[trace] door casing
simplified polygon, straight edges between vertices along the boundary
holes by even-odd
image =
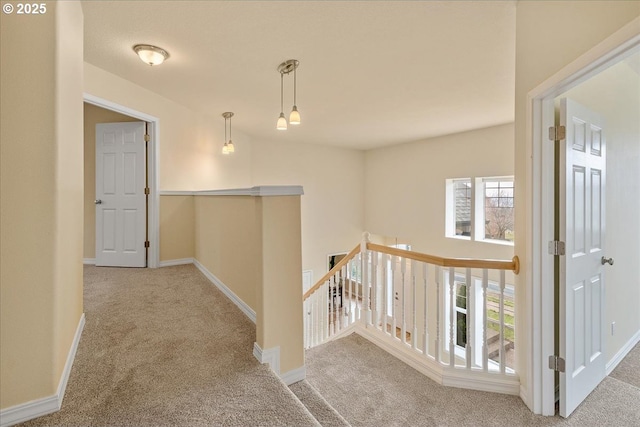
[[[526,368],[527,387],[521,390],[521,397],[534,413],[552,416],[555,412],[555,372],[548,368],[548,356],[554,354],[555,323],[554,318],[554,259],[547,251],[547,244],[554,239],[554,144],[548,143],[548,128],[554,125],[554,99],[564,93],[640,49],[640,35],[637,30],[640,23],[639,17],[628,24],[581,56],[530,92],[527,97],[526,146],[533,160],[527,163],[525,196],[530,203],[529,221],[526,227],[529,257],[525,261],[526,301],[530,301],[525,318],[528,327],[525,332],[531,355]]]
[[[150,191],[148,203],[147,220],[150,246],[147,253],[147,267],[156,269],[159,265],[160,240],[159,225],[159,193],[158,189],[159,179],[159,169],[158,165],[159,157],[159,118],[147,114],[96,96],[84,92],[84,102],[109,110],[114,111],[144,121],[148,122],[148,132],[150,136],[149,148],[147,156],[147,174]]]

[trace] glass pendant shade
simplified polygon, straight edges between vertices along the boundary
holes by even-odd
[[[277,129],[280,130],[287,130],[287,122],[283,112],[281,112],[277,122]]]
[[[300,124],[300,115],[297,109],[297,106],[294,105],[289,118],[289,123],[292,125],[296,125]]]
[[[230,151],[229,150],[228,144],[225,141],[224,147],[223,145],[222,153],[226,155],[227,153],[228,155]]]
[[[229,153],[233,153],[235,152],[235,148],[233,144],[232,140],[229,140],[227,146],[228,151]]]

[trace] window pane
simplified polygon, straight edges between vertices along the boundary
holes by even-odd
[[[461,236],[471,236],[471,180],[455,181],[455,234]]]
[[[513,181],[485,181],[485,238],[490,239],[510,241],[514,241],[514,188]]]
[[[467,286],[463,283],[458,283],[457,290],[456,300],[456,304],[457,308],[463,309],[467,308],[466,287]]]
[[[456,315],[457,328],[456,329],[456,345],[460,346],[465,347],[467,342],[466,325],[466,319],[467,315],[465,313],[457,312]]]

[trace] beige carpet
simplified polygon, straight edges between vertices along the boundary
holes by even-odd
[[[440,386],[415,370],[358,335],[352,335],[309,350],[306,354],[307,381],[353,426],[568,426],[640,426],[640,389],[626,382],[608,376],[568,419],[533,415],[519,397]],[[637,379],[640,372],[636,370],[633,374]]]
[[[85,303],[86,325],[79,346],[61,411],[24,424],[30,426],[302,426],[318,425],[314,418],[277,376],[265,365],[259,364],[252,354],[256,326],[192,265],[155,269],[125,269],[85,267]]]
[[[290,385],[290,388],[298,398],[308,409],[318,422],[324,427],[348,427],[349,425],[339,413],[320,395],[318,391],[305,380]]]
[[[640,344],[636,344],[635,346],[618,365],[610,375],[612,377],[640,388]]]

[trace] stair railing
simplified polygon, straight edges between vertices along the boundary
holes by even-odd
[[[514,355],[515,347],[515,295],[513,274],[518,274],[520,266],[518,256],[509,261],[476,259],[446,258],[370,243],[366,232],[362,243],[356,247],[304,294],[305,348],[314,347],[344,334],[354,326],[359,325],[414,358],[437,364],[441,368],[510,375],[515,373]]]

